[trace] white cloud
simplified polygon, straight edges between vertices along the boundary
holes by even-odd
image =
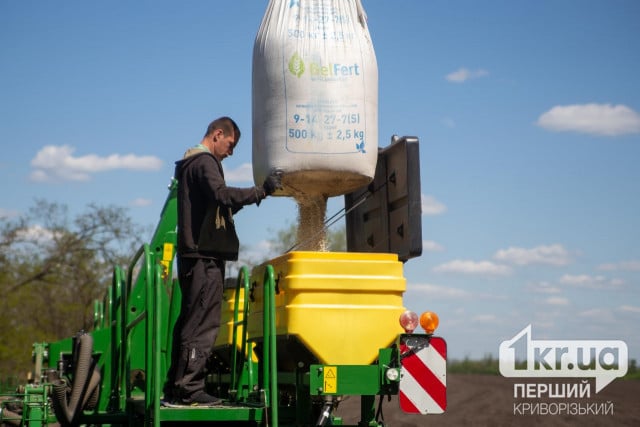
[[[562,106],[556,106],[541,115],[536,124],[550,131],[568,131],[598,135],[613,136],[640,132],[640,114],[625,105],[618,105],[589,103],[590,104],[578,104]]]
[[[587,318],[593,322],[596,318],[598,323],[612,323],[616,321],[616,319],[611,310],[603,308],[595,308],[593,309],[585,310],[581,312],[577,313],[578,316]]]
[[[552,285],[548,282],[544,281],[539,283],[530,285],[527,288],[533,292],[537,293],[548,294],[557,294],[561,292],[560,288]]]
[[[486,76],[490,73],[483,69],[472,70],[462,67],[457,70],[446,75],[445,77],[449,82],[458,83],[462,83],[468,80],[474,79]]]
[[[427,295],[433,298],[449,298],[453,299],[464,298],[471,298],[472,294],[469,292],[461,289],[443,286],[434,285],[430,284],[409,284],[407,287],[408,291],[416,292]]]
[[[563,297],[548,297],[545,301],[546,303],[550,305],[565,306],[569,305],[569,301],[567,298]]]
[[[440,299],[438,300],[446,299],[459,300],[468,299],[498,300],[503,301],[509,298],[505,295],[499,295],[494,293],[472,292],[462,289],[449,286],[445,286],[430,284],[407,284],[407,292],[425,295],[431,300]],[[459,307],[460,309],[464,311],[464,307]]]
[[[433,196],[421,194],[421,209],[423,215],[438,215],[444,213],[447,209],[445,205],[433,197]]]
[[[616,263],[611,263],[601,264],[597,269],[604,271],[640,271],[640,260],[631,260],[629,261],[624,261]]]
[[[152,204],[152,200],[151,199],[141,198],[137,198],[129,202],[130,206],[139,207],[143,207],[148,206]]]
[[[253,183],[253,171],[251,163],[244,163],[238,167],[234,169],[228,170],[228,172],[225,168],[225,180],[231,183],[232,182],[240,183],[241,182],[249,182]]]
[[[471,319],[473,322],[486,323],[493,323],[498,321],[499,320],[497,316],[493,314],[481,314],[475,316]]]
[[[528,249],[526,248],[511,247],[507,249],[499,250],[493,257],[498,261],[505,262],[517,265],[542,264],[561,266],[569,264],[570,258],[568,251],[561,244],[552,244],[554,245],[540,246]]]
[[[240,256],[243,264],[255,264],[260,262],[271,257],[275,256],[272,242],[266,240],[262,240],[250,245],[242,245],[240,249]]]
[[[52,180],[57,181],[86,181],[90,179],[91,174],[116,169],[124,169],[142,171],[159,170],[162,165],[162,160],[154,156],[139,156],[131,154],[122,155],[118,154],[113,154],[105,157],[101,157],[94,154],[76,157],[72,156],[75,148],[67,145],[59,146],[48,145],[42,148],[31,161],[31,165],[34,169],[30,177],[32,181],[43,182]]]
[[[473,275],[479,275],[502,276],[510,274],[512,270],[507,266],[501,265],[488,261],[480,261],[480,262],[468,260],[456,260],[436,266],[433,270],[434,272],[445,273],[457,273]]]
[[[424,240],[422,243],[423,250],[427,251],[428,252],[439,252],[444,251],[444,247],[438,243],[434,241],[428,240]]]
[[[620,310],[624,312],[634,313],[636,314],[640,314],[640,307],[636,306],[626,305],[622,305],[621,307],[620,305]]]
[[[565,274],[559,279],[559,283],[579,288],[588,289],[612,289],[619,288],[625,283],[620,279],[609,279],[603,276],[593,276],[584,274],[582,275],[575,275]]]
[[[26,228],[24,228],[17,231],[17,237],[22,240],[27,241],[33,242],[41,244],[45,244],[52,241],[57,234],[52,231],[37,224]]]
[[[597,283],[601,283],[606,279],[602,276],[578,275],[573,275],[565,274],[560,278],[559,282],[563,284],[581,287],[590,284]]]
[[[0,209],[0,219],[8,219],[16,216],[19,214],[18,211],[9,209],[1,208]]]

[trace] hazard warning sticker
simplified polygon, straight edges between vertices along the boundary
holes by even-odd
[[[337,366],[325,366],[323,372],[323,381],[324,385],[323,390],[324,393],[337,393]]]
[[[400,351],[401,373],[399,388],[399,401],[401,409],[406,413],[433,414],[443,413],[446,409],[446,354],[447,350],[446,343],[443,338],[407,334],[400,337]]]

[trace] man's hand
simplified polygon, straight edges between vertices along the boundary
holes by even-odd
[[[282,171],[276,170],[271,172],[269,176],[268,175],[263,184],[263,189],[266,195],[269,196],[273,194],[277,190],[282,190],[282,184],[281,179],[282,175]]]

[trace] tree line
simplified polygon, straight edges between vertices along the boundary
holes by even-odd
[[[81,213],[71,217],[67,206],[38,199],[28,212],[17,217],[0,219],[0,378],[15,376],[24,377],[31,367],[32,343],[53,341],[72,336],[80,330],[89,330],[93,323],[93,302],[102,297],[111,280],[114,265],[124,265],[141,243],[143,228],[132,221],[124,209],[113,206],[103,207],[91,204]]]
[[[37,199],[33,206],[25,213],[16,217],[0,217],[0,381],[13,376],[24,379],[32,367],[31,358],[32,344],[38,342],[52,342],[74,336],[79,330],[90,331],[93,325],[94,302],[102,299],[111,282],[114,266],[126,267],[138,248],[152,235],[151,230],[133,222],[125,207],[88,205],[83,212],[72,216],[66,205]],[[284,229],[273,232],[273,239],[268,241],[269,253],[258,255],[259,259],[243,259],[240,263],[251,266],[267,261],[274,254],[282,254],[296,243],[296,224],[291,224]],[[344,250],[346,243],[344,228],[326,233],[330,250]],[[237,274],[238,265],[229,265],[228,275]]]

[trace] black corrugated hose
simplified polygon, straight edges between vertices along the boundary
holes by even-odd
[[[74,349],[78,355],[72,378],[74,380],[70,386],[64,379],[57,380],[53,384],[52,402],[55,414],[62,427],[73,427],[79,425],[78,420],[79,417],[91,397],[92,403],[95,407],[95,394],[96,389],[100,383],[101,378],[99,373],[95,368],[92,356],[93,350],[93,339],[91,335],[83,334],[79,336],[77,345]],[[70,391],[70,399],[66,399]]]

